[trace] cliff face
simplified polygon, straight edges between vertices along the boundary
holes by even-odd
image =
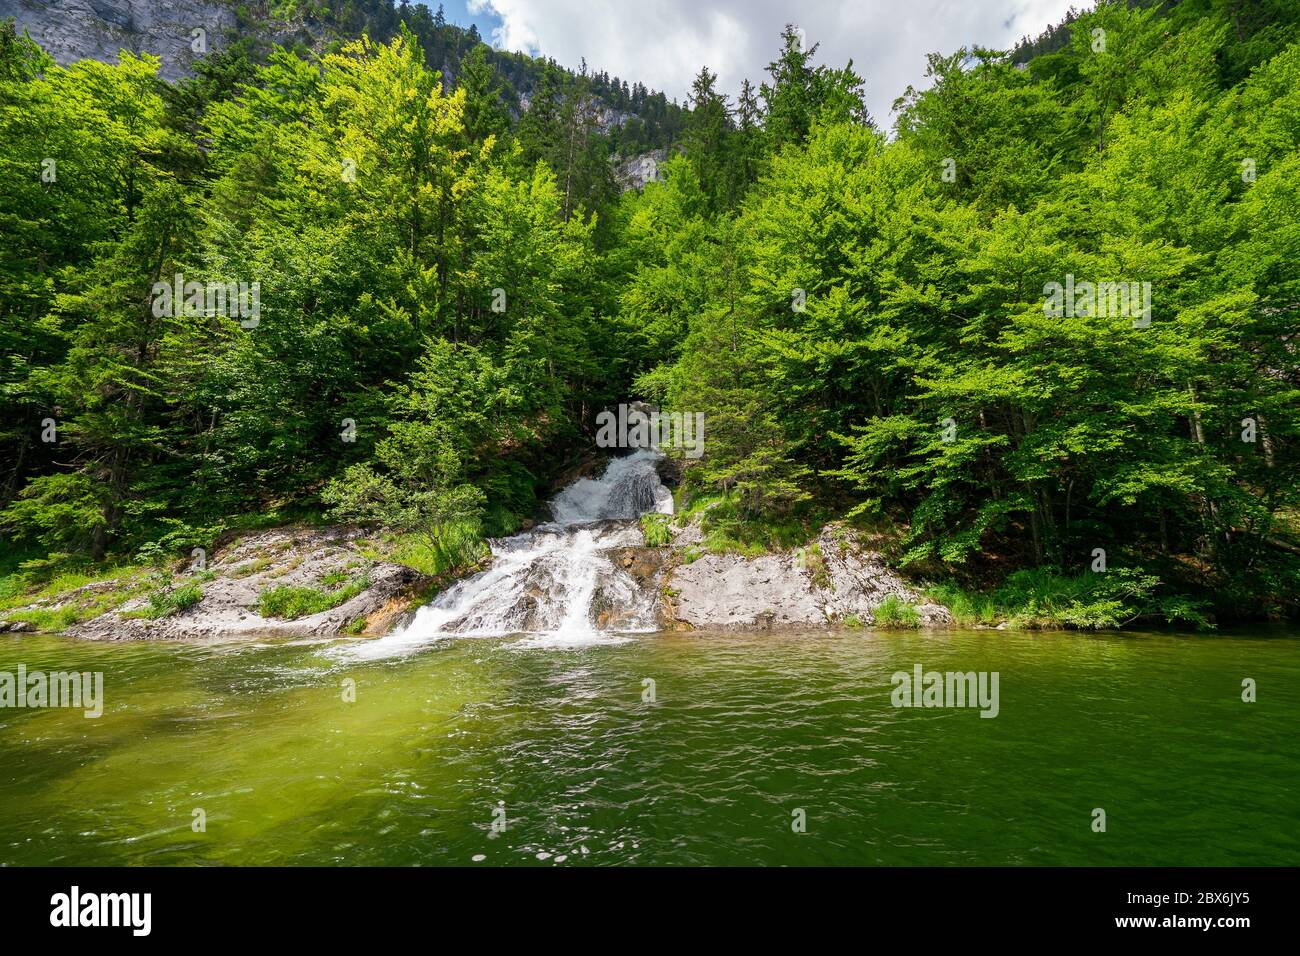
[[[620,160],[616,163],[615,176],[622,192],[632,189],[643,189],[649,182],[662,181],[664,177],[659,166],[668,159],[669,151],[664,149],[655,149],[646,153]]]
[[[860,534],[839,524],[827,525],[814,543],[805,548],[748,558],[735,554],[700,554],[683,561],[700,531],[698,524],[678,530],[665,572],[661,576],[662,623],[666,628],[731,629],[807,628],[878,625],[877,611],[891,598],[913,609],[919,627],[950,626],[954,621],[948,608],[930,602],[906,582]]]
[[[173,81],[190,73],[192,62],[204,54],[195,51],[195,30],[201,30],[206,53],[221,50],[237,23],[233,7],[219,0],[170,0],[164,4],[154,0],[0,0],[0,19],[14,17],[19,30],[24,30],[60,63],[66,65],[84,58],[116,63],[120,50],[157,55],[162,61],[160,72],[163,77]]]
[[[192,75],[194,62],[227,46],[241,29],[233,0],[0,0],[0,20],[13,17],[20,32],[24,30],[63,66],[85,59],[116,63],[121,50],[160,57],[160,76],[170,82]],[[287,45],[300,41],[318,50],[333,28],[316,22],[264,20],[243,28],[262,40]],[[669,155],[666,148],[616,160],[616,177],[622,189],[639,189],[661,177],[658,167]],[[638,114],[597,101],[595,120],[600,131],[607,134]],[[454,82],[459,58],[442,63],[443,75]],[[529,101],[525,90],[519,105],[526,110]],[[202,31],[201,44],[196,42],[196,31]]]

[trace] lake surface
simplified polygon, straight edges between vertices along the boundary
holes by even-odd
[[[574,646],[530,638],[452,638],[397,657],[364,661],[348,650],[358,642],[102,645],[41,636],[0,638],[0,671],[103,670],[106,703],[98,720],[64,709],[0,709],[0,864],[366,864],[370,865],[861,864],[1300,865],[1300,637],[1294,631],[1198,636],[991,632],[889,633],[850,631],[830,634],[647,634]],[[891,674],[924,670],[999,672],[999,714],[990,720],[970,708],[895,708]],[[1243,678],[1257,681],[1257,703],[1241,701]],[[1094,807],[1106,812],[1106,833],[1092,832]],[[192,830],[196,808],[206,816],[206,833]],[[355,702],[343,700],[348,680],[355,682]]]

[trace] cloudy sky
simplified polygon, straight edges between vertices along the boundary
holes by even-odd
[[[790,3],[777,0],[443,0],[448,20],[464,25],[475,22],[485,39],[507,49],[551,56],[565,66],[576,67],[584,56],[591,68],[642,82],[682,101],[701,64],[718,73],[720,88],[734,97],[743,78],[762,79],[765,66],[776,57],[782,25],[790,21],[804,29],[809,43],[821,42],[817,62],[841,66],[851,57],[858,73],[867,79],[867,100],[873,116],[886,128],[892,125],[891,105],[909,84],[922,84],[927,52],[949,52],[965,44],[1007,49],[1023,35],[1034,36],[1063,17],[1070,6],[1090,7],[1088,0],[804,0]]]

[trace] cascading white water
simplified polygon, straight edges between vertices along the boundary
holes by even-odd
[[[526,632],[532,644],[579,644],[615,641],[617,633],[654,630],[656,596],[610,559],[609,550],[644,544],[638,517],[650,511],[672,514],[672,496],[659,480],[656,466],[662,455],[654,450],[641,450],[611,461],[599,479],[580,479],[565,487],[550,503],[553,520],[524,533],[490,542],[493,558],[490,568],[456,584],[419,610],[407,626],[375,641],[351,646],[349,652],[368,658],[387,657],[448,636],[495,636]]]

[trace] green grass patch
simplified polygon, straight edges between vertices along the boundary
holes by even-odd
[[[83,609],[73,606],[65,606],[58,609],[35,609],[7,614],[6,618],[11,621],[23,621],[31,624],[38,630],[44,632],[60,632],[90,616]]]
[[[831,589],[831,581],[829,571],[819,543],[815,542],[806,547],[798,549],[796,553],[796,563],[801,567],[809,571],[813,583],[818,589]]]
[[[979,625],[992,626],[1005,619],[1005,611],[990,594],[968,591],[954,584],[949,583],[932,586],[927,591],[927,595],[933,602],[946,606],[952,613],[955,623],[961,626],[970,627]]]
[[[140,591],[138,586],[97,594],[80,595],[75,599],[71,599],[56,608],[33,608],[8,612],[3,615],[6,620],[28,622],[41,632],[60,632],[76,624],[99,616],[112,610]]]
[[[646,546],[653,547],[662,547],[668,545],[671,541],[673,536],[670,525],[670,516],[659,513],[648,513],[641,516],[640,523]]]
[[[448,528],[436,543],[423,536],[408,534],[392,537],[375,549],[363,551],[366,556],[376,560],[385,560],[404,565],[433,578],[465,570],[476,564],[489,553],[489,548],[478,527],[471,524],[460,524]]]
[[[356,596],[370,586],[369,576],[361,576],[333,589],[324,589],[307,586],[276,586],[262,592],[259,597],[258,610],[263,617],[292,620],[335,608]]]
[[[271,506],[267,506],[248,512],[226,517],[222,522],[225,528],[239,532],[264,530],[294,525],[318,527],[328,523],[322,509],[317,504],[292,502]]]
[[[148,586],[145,579],[149,569],[135,564],[109,563],[96,565],[87,560],[57,553],[42,557],[32,557],[28,551],[5,555],[0,562],[0,616],[7,620],[28,622],[41,631],[56,632],[109,611],[141,592]],[[27,607],[38,602],[59,607]],[[104,585],[75,593],[88,585]]]
[[[203,590],[200,584],[191,582],[175,588],[166,588],[155,591],[149,595],[149,603],[146,616],[152,619],[160,619],[190,609],[202,600]]]
[[[736,499],[719,493],[704,493],[688,498],[682,494],[676,521],[683,525],[698,519],[703,533],[702,548],[713,553],[733,553],[748,557],[756,557],[776,551],[787,550],[804,545],[816,537],[821,527],[830,518],[827,513],[815,508],[784,515],[745,516],[740,513]]]
[[[913,629],[920,627],[920,616],[915,607],[909,603],[900,599],[895,595],[889,595],[875,610],[873,614],[875,626],[882,628],[902,628]]]
[[[94,565],[89,562],[70,559],[63,555],[53,555],[46,559],[28,559],[11,567],[6,575],[0,578],[0,612],[25,605],[41,599],[54,599],[89,584],[118,581],[123,589],[132,589],[149,570],[134,564],[116,564]]]
[[[272,559],[265,557],[261,557],[241,564],[232,569],[230,573],[230,577],[237,578],[242,578],[250,576],[263,570],[270,565]]]

